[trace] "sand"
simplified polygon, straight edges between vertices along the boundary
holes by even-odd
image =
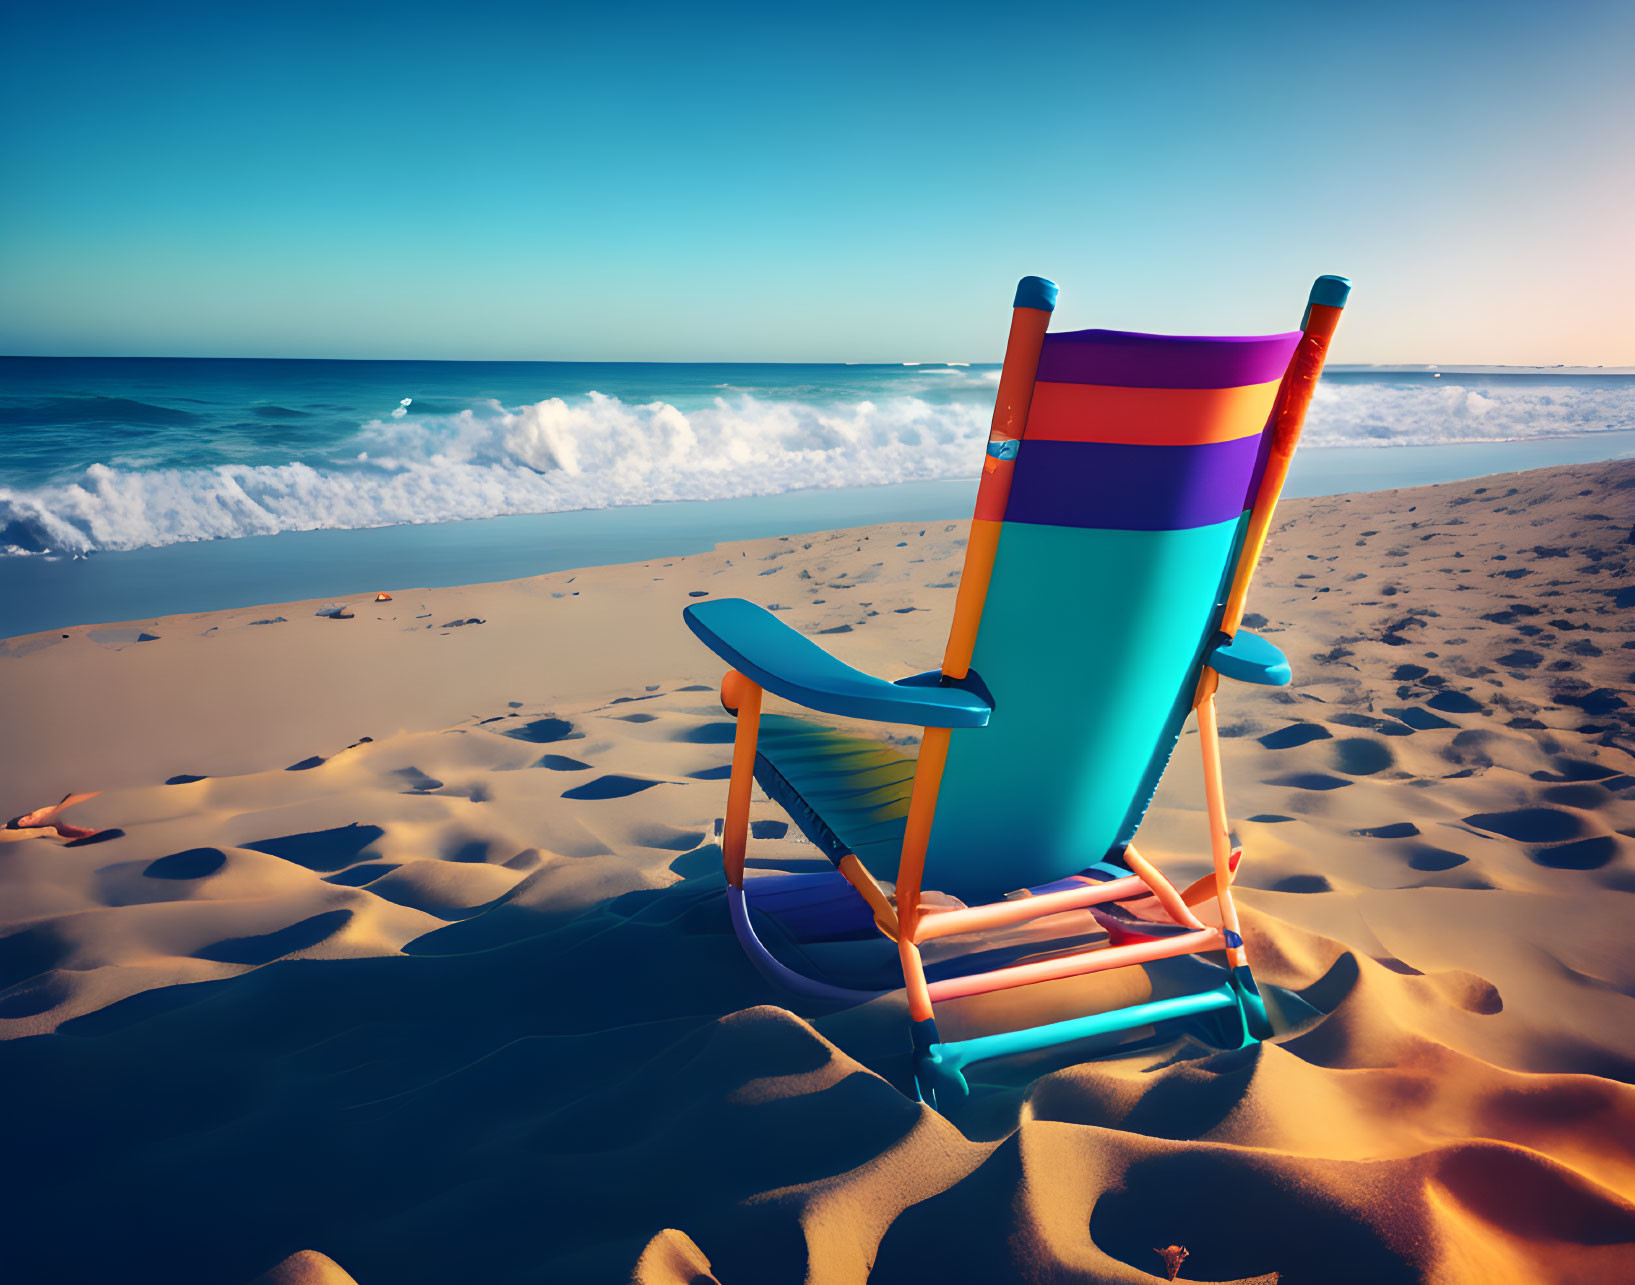
[[[493,584],[269,606],[72,629],[0,643],[0,817],[98,789],[63,818],[104,833],[72,844],[50,832],[0,831],[0,1085],[8,1108],[8,1280],[36,1282],[862,1281],[1149,1281],[1163,1278],[1159,1247],[1185,1246],[1185,1280],[1602,1282],[1635,1277],[1635,963],[1628,896],[1635,892],[1635,462],[1550,469],[1425,488],[1285,503],[1249,617],[1295,661],[1295,686],[1281,693],[1223,687],[1222,720],[1246,934],[1258,977],[1302,996],[1323,1015],[1239,1054],[1180,1040],[1133,1055],[996,1073],[966,1108],[945,1119],[911,1101],[901,995],[838,1012],[775,992],[743,961],[727,920],[715,843],[732,727],[714,698],[721,668],[679,621],[700,595],[752,597],[857,665],[894,678],[941,657],[965,523],[898,524],[721,546],[714,553]],[[1199,774],[1189,731],[1143,832],[1143,851],[1182,883],[1205,872]],[[757,795],[751,871],[816,869],[818,853]]]

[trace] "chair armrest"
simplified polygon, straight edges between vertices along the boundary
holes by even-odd
[[[863,673],[830,656],[822,648],[762,608],[742,599],[720,599],[688,606],[682,614],[690,629],[718,656],[766,690],[805,707],[824,712],[883,722],[941,728],[971,728],[987,725],[993,705],[977,693],[963,688],[895,684]]]
[[[1221,637],[1205,658],[1205,664],[1222,676],[1257,685],[1280,686],[1288,685],[1293,680],[1290,665],[1278,648],[1255,633],[1240,628],[1231,638]]]

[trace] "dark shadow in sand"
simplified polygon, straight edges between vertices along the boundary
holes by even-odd
[[[1370,828],[1365,828],[1352,831],[1353,836],[1386,839],[1408,838],[1418,836],[1421,832],[1413,822],[1398,822]]]
[[[1584,833],[1584,822],[1576,814],[1556,809],[1535,807],[1468,816],[1463,819],[1469,825],[1522,843],[1546,843],[1576,838]]]
[[[502,735],[534,744],[545,744],[574,739],[583,739],[583,733],[576,731],[568,720],[548,716],[503,730]]]
[[[240,845],[246,848],[282,858],[319,872],[333,872],[353,864],[361,853],[384,834],[382,827],[353,823],[343,827],[271,838]]]
[[[718,721],[693,725],[679,730],[671,739],[679,743],[698,744],[729,744],[734,741],[736,733],[736,723],[731,721]]]
[[[1612,861],[1618,853],[1618,843],[1613,835],[1599,835],[1571,842],[1529,849],[1529,856],[1536,865],[1555,869],[1586,870],[1600,869]]]
[[[1343,788],[1354,783],[1347,780],[1323,773],[1310,772],[1290,774],[1272,779],[1271,784],[1310,791],[1323,792]]]
[[[533,933],[463,953],[269,963],[236,979],[153,990],[65,1024],[61,1032],[0,1045],[0,1093],[38,1108],[8,1123],[8,1145],[37,1158],[8,1212],[34,1233],[7,1253],[17,1280],[246,1281],[299,1246],[320,1245],[359,1279],[418,1285],[467,1279],[585,1278],[574,1258],[630,1265],[655,1227],[680,1225],[708,1240],[717,1269],[743,1280],[800,1277],[807,1250],[797,1211],[775,1203],[744,1215],[751,1196],[841,1176],[896,1146],[920,1118],[920,1108],[887,1081],[855,1072],[800,1098],[746,1092],[748,1086],[817,1073],[830,1057],[821,1041],[772,1009],[721,1024],[722,1016],[770,1002],[799,1008],[747,966],[731,933],[718,874],[657,890],[631,892],[566,916],[538,915]],[[217,943],[198,954],[248,964],[322,940],[342,927],[347,911],[331,911],[274,933]],[[98,1236],[83,1235],[83,1206],[71,1197],[89,1169],[129,1193],[100,1213]],[[50,940],[41,936],[0,948],[28,976],[57,962]],[[813,1130],[820,1119],[846,1120],[845,1129]]]
[[[154,860],[141,873],[150,878],[170,880],[194,880],[204,878],[219,871],[226,862],[226,855],[219,848],[201,847],[179,852]]]
[[[1333,735],[1328,730],[1320,725],[1311,723],[1294,723],[1259,738],[1259,743],[1266,748],[1276,750],[1295,748],[1317,741],[1328,739]]]
[[[663,783],[661,780],[639,778],[616,774],[607,774],[579,786],[573,787],[563,792],[562,798],[577,800],[607,800],[627,797]]]
[[[270,933],[222,940],[193,952],[196,958],[226,963],[252,965],[265,964],[317,944],[341,929],[353,915],[351,910],[342,908],[322,913]]]
[[[1430,845],[1415,845],[1409,857],[1408,863],[1411,869],[1421,872],[1441,872],[1467,863],[1468,858],[1456,853]]]
[[[398,867],[398,863],[384,862],[373,862],[355,865],[325,877],[325,881],[338,886],[355,887],[365,886]]]
[[[1423,731],[1456,728],[1457,724],[1452,723],[1421,707],[1412,706],[1400,709],[1387,709],[1382,711],[1387,715],[1398,720],[1414,731]]]
[[[548,754],[539,759],[536,766],[555,771],[578,771],[589,770],[591,765],[567,756]]]

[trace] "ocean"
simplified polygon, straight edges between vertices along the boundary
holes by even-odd
[[[0,638],[66,625],[404,586],[502,579],[566,567],[706,549],[718,541],[864,522],[965,516],[997,385],[997,366],[952,364],[884,365],[674,364],[0,357]],[[1289,490],[1309,495],[1417,484],[1521,468],[1635,455],[1635,371],[1448,367],[1337,368],[1324,374]]]

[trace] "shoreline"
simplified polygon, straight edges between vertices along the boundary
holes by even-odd
[[[691,500],[431,523],[297,531],[100,552],[74,560],[36,555],[0,559],[0,600],[10,604],[0,624],[0,640],[83,626],[133,624],[169,615],[359,594],[395,584],[446,588],[702,551],[724,540],[821,531],[870,522],[966,520],[974,488],[973,479],[954,478],[707,500]],[[1559,465],[1609,461],[1635,454],[1635,430],[1607,430],[1576,435],[1450,445],[1321,447],[1297,453],[1286,496],[1293,498],[1372,493]]]

